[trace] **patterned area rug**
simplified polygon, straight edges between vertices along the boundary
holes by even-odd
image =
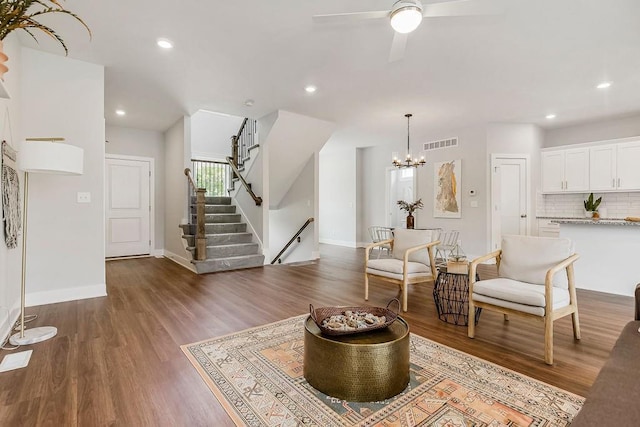
[[[348,402],[330,397],[316,390],[307,383],[303,377],[304,325],[307,314],[267,325],[181,347],[219,401],[237,425],[262,426],[385,426],[440,426],[444,427],[471,426],[568,426],[582,405],[583,398],[416,335],[411,334],[410,361],[410,384],[401,394],[385,401],[361,403]]]

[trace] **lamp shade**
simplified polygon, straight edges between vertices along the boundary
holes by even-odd
[[[26,172],[33,173],[79,175],[83,174],[83,149],[72,145],[48,141],[25,141],[21,145],[18,155],[18,167]]]

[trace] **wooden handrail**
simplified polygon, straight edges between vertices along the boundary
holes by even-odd
[[[314,218],[310,217],[298,231],[289,241],[278,254],[271,262],[271,264],[275,264],[282,255],[289,247],[298,237],[306,228],[307,226],[313,222],[314,222]]]
[[[234,162],[232,157],[227,157],[226,159],[232,170],[238,178],[245,188],[256,204],[256,206],[261,206],[262,202],[262,198],[258,196],[252,191],[251,187],[240,173]]]
[[[197,187],[191,175],[191,170],[187,167],[184,172],[188,179],[188,180],[196,194],[196,224],[195,247],[195,260],[206,260],[206,247],[205,224],[205,199],[206,189]]]
[[[190,168],[185,168],[184,171],[184,173],[187,177],[194,191],[197,191],[197,187],[191,175],[191,171]]]
[[[243,132],[248,120],[248,118],[244,118],[244,119],[240,127],[240,128],[235,137],[239,139]]]

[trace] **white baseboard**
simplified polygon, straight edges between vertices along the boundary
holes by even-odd
[[[353,248],[356,248],[356,242],[352,241],[346,241],[327,239],[320,239],[319,241],[320,243],[333,245],[342,246]]]
[[[315,260],[315,259],[319,259],[320,257],[320,252],[318,251],[312,251],[311,256],[311,258]]]
[[[25,306],[29,307],[78,300],[107,296],[106,288],[106,284],[100,284],[96,285],[71,288],[60,289],[48,291],[35,292],[27,293],[25,296]]]
[[[164,252],[164,257],[171,260],[189,270],[197,274],[195,267],[190,261],[185,258],[165,249],[163,252]]]
[[[161,258],[165,257],[165,251],[164,249],[160,249],[158,250],[154,250],[151,252],[151,256],[153,256],[157,258]]]

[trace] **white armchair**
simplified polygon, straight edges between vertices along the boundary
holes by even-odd
[[[394,229],[394,238],[374,243],[366,247],[365,254],[365,300],[368,300],[369,292],[369,278],[373,277],[399,285],[402,295],[402,308],[406,313],[408,305],[408,285],[411,284],[436,280],[436,271],[433,253],[433,247],[441,242],[433,240],[433,230]],[[369,255],[372,248],[389,243],[392,247],[391,258],[371,260]]]
[[[474,313],[476,307],[503,313],[506,322],[510,314],[522,316],[544,322],[545,363],[553,365],[553,321],[571,313],[575,340],[580,338],[580,333],[573,264],[579,257],[574,251],[572,242],[565,238],[548,238],[510,235],[502,238],[501,249],[472,261],[469,270],[469,312]],[[476,281],[477,265],[488,260],[496,258],[499,278]],[[473,321],[468,323],[468,336],[474,339],[476,326]],[[566,274],[556,274],[565,269]]]

